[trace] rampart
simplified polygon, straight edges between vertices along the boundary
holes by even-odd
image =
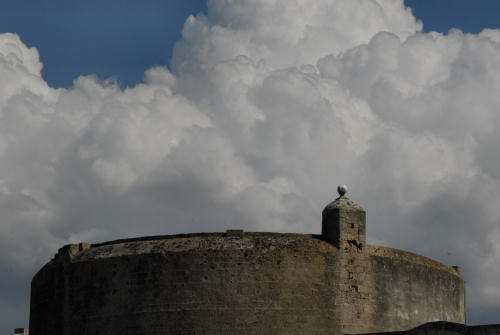
[[[83,243],[62,247],[54,258],[37,273],[32,281],[30,331],[31,335],[135,334],[330,334],[382,332],[413,328],[424,323],[439,320],[465,324],[465,285],[457,269],[409,252],[365,244],[365,211],[342,196],[323,211],[323,230],[321,235],[266,233],[256,233],[232,230],[225,233],[205,233],[146,237],[95,244]]]

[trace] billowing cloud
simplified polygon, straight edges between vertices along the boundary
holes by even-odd
[[[422,26],[401,1],[387,0],[314,1],[300,0],[259,0],[248,2],[221,0],[208,2],[208,14],[188,18],[172,59],[172,72],[165,67],[147,69],[143,83],[123,90],[112,81],[100,81],[92,76],[78,77],[71,89],[53,89],[41,78],[41,64],[36,49],[26,47],[16,34],[0,34],[0,262],[25,272],[43,265],[61,244],[83,240],[98,241],[136,235],[204,231],[222,231],[233,228],[262,231],[319,232],[321,207],[334,198],[336,184],[349,184],[351,197],[366,208],[368,215],[368,238],[371,242],[411,250],[450,264],[460,264],[468,284],[468,307],[496,308],[500,306],[500,250],[496,242],[500,234],[500,156],[497,145],[500,141],[500,30],[486,30],[476,35],[452,31],[447,34],[421,32]]]

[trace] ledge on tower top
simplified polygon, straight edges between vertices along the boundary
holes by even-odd
[[[332,202],[326,206],[324,210],[337,209],[349,210],[354,211],[364,211],[364,209],[356,203],[347,197],[343,196],[340,196]]]

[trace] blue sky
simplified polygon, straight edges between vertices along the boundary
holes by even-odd
[[[0,6],[0,32],[16,32],[28,46],[37,46],[44,64],[43,75],[50,85],[57,87],[69,87],[78,75],[96,73],[100,78],[117,77],[123,85],[132,85],[142,80],[144,70],[155,64],[167,64],[170,58],[172,46],[180,37],[183,23],[188,16],[205,10],[205,1],[201,0],[178,1],[150,0],[141,1],[127,0],[86,1],[78,0],[52,0],[48,1],[30,0],[4,0]]]
[[[168,65],[174,42],[180,38],[183,24],[188,15],[207,10],[204,0],[177,1],[173,0],[108,0],[104,1],[90,0],[21,0],[3,0],[0,6],[0,32],[16,32],[28,46],[36,46],[40,53],[44,68],[42,72],[45,80],[53,87],[70,87],[77,76],[96,73],[101,79],[113,77],[119,80],[122,86],[132,86],[141,81],[145,70],[156,64]],[[415,15],[424,22],[424,31],[432,31],[446,32],[452,28],[458,28],[465,32],[477,33],[486,27],[493,28],[500,26],[498,18],[500,3],[492,0],[476,0],[472,2],[464,0],[408,0],[404,2],[413,9]]]
[[[201,231],[223,231],[230,228],[303,232],[316,232],[318,209],[331,195],[324,180],[335,180],[367,190],[352,197],[369,210],[369,236],[377,243],[423,254],[449,264],[460,264],[468,280],[469,320],[473,323],[500,322],[499,251],[491,241],[500,235],[500,182],[498,88],[500,81],[500,32],[466,37],[453,33],[440,39],[415,35],[416,25],[402,7],[388,15],[358,1],[352,12],[361,13],[361,21],[338,22],[314,13],[325,21],[303,23],[300,10],[269,19],[267,3],[257,9],[257,19],[232,3],[237,10],[217,13],[213,22],[191,21],[191,35],[181,41],[182,49],[173,56],[179,70],[174,76],[160,67],[149,71],[149,82],[140,89],[122,90],[82,76],[96,73],[99,79],[115,78],[123,88],[142,83],[145,71],[156,65],[168,65],[187,17],[207,10],[204,0],[1,0],[0,5],[0,33],[17,33],[22,42],[7,34],[0,37],[0,206],[4,220],[0,222],[0,309],[0,334],[27,324],[30,278],[62,244],[143,235]],[[500,2],[491,0],[404,0],[424,26],[424,31],[448,32],[452,27],[474,35],[486,28],[500,28]],[[311,69],[301,64],[316,64],[321,75],[317,87],[330,87],[320,93],[308,86]],[[318,23],[311,44],[297,42],[293,38]],[[246,22],[229,33],[211,27],[243,18]],[[37,57],[26,51],[25,45],[36,47],[44,67],[40,81]],[[243,218],[244,227],[225,225],[231,217]],[[322,135],[309,142],[306,129],[316,129]],[[467,241],[476,248],[472,254],[455,240]],[[321,3],[341,20],[342,15],[329,7],[333,0]],[[276,37],[260,36],[262,25]],[[412,43],[399,44],[410,34]],[[18,55],[15,61],[1,53]],[[395,27],[391,34],[385,33],[387,26]],[[272,226],[259,226],[259,222],[272,222]],[[260,128],[252,126],[265,118]],[[377,21],[390,24],[379,28]]]
[[[468,33],[477,33],[486,28],[496,28],[500,26],[498,15],[500,8],[500,4],[498,1],[486,0],[477,0],[473,1],[461,0],[405,0],[405,3],[412,8],[415,16],[424,22],[424,31],[429,31],[433,30],[441,32],[446,32],[452,28],[457,28]]]

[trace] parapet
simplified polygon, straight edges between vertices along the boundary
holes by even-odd
[[[65,262],[70,261],[78,254],[87,249],[91,247],[91,243],[81,242],[83,243],[65,245],[59,249],[56,255],[54,256],[53,261],[58,262]]]

